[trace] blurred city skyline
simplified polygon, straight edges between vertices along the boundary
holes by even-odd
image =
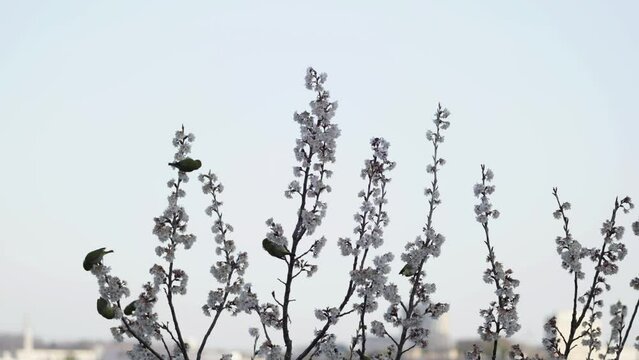
[[[48,342],[36,337],[27,319],[21,334],[0,334],[0,360],[121,360],[128,359],[127,351],[131,349],[135,343],[134,339],[129,339],[122,343],[112,341],[74,341]],[[430,331],[428,348],[424,349],[416,348],[406,354],[406,359],[449,360],[458,360],[465,359],[465,352],[470,351],[473,344],[478,344],[486,352],[492,345],[477,338],[460,339],[453,342],[448,326],[448,317],[445,313],[439,320],[428,319],[426,326]],[[207,347],[202,357],[203,360],[216,360],[221,358],[223,354],[231,354],[233,360],[247,360],[252,358],[252,354],[245,349],[220,346],[215,347]],[[545,349],[535,341],[525,341],[517,343],[527,356],[538,354],[544,357]],[[382,352],[390,344],[390,340],[373,337],[367,341],[367,347],[371,354]],[[620,360],[639,360],[639,351],[631,344],[626,344]],[[501,341],[497,359],[507,359],[510,347],[515,343],[511,340],[506,339]],[[570,318],[570,309],[555,314],[562,327],[569,326]],[[582,358],[587,358],[588,347],[578,344],[573,352],[573,357]],[[347,352],[348,343],[337,343],[338,347]],[[192,352],[197,348],[197,344],[190,344]],[[303,349],[302,345],[293,352],[297,353]],[[599,320],[595,326],[602,326]],[[595,352],[592,356],[596,357],[599,352]]]

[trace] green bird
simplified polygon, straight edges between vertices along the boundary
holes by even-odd
[[[407,264],[403,265],[405,266],[400,270],[399,274],[409,277],[413,276],[415,273],[415,269],[413,269],[413,267],[407,263]]]
[[[284,256],[289,255],[290,253],[288,249],[284,246],[275,243],[265,238],[262,242],[263,248],[272,256],[280,259],[284,259]]]
[[[98,313],[102,316],[107,319],[113,319],[115,316],[115,309],[111,306],[107,300],[101,297],[97,299],[97,303],[96,305]]]
[[[177,162],[168,163],[168,165],[178,169],[179,171],[184,172],[191,172],[200,168],[202,164],[200,160],[195,160],[189,157],[186,157],[186,158]]]
[[[137,304],[137,300],[136,300],[134,301],[133,301],[125,307],[124,312],[125,315],[130,315],[135,311]]]
[[[100,263],[104,255],[110,253],[114,252],[113,250],[105,251],[106,247],[102,247],[104,248],[97,249],[88,253],[85,257],[83,264],[83,268],[87,271],[90,271],[94,265]]]

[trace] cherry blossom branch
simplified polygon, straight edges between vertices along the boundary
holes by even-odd
[[[125,326],[126,328],[128,333],[132,335],[144,348],[155,356],[159,360],[164,360],[164,358],[156,351],[145,341],[134,332],[129,325],[125,318],[122,318],[122,322]]]
[[[438,155],[439,144],[444,142],[443,131],[449,127],[450,123],[447,119],[451,113],[447,109],[438,104],[434,121],[436,128],[435,132],[428,130],[426,136],[433,146],[432,164],[428,164],[426,169],[428,173],[432,173],[432,179],[429,187],[425,192],[429,204],[426,223],[423,229],[425,239],[418,238],[415,242],[409,243],[406,248],[410,251],[402,255],[402,260],[407,263],[402,270],[407,269],[403,275],[408,275],[412,285],[409,295],[407,306],[403,306],[404,312],[403,321],[397,316],[397,305],[401,300],[393,295],[394,299],[385,316],[389,319],[393,319],[393,326],[401,325],[402,329],[396,350],[395,359],[400,360],[404,351],[404,347],[408,339],[408,331],[414,327],[417,306],[429,296],[425,285],[422,281],[423,268],[430,255],[437,257],[441,250],[441,246],[445,239],[443,235],[436,233],[433,227],[433,219],[434,211],[441,202],[438,181],[438,170],[445,164],[445,160]],[[440,304],[439,311],[431,316],[437,317],[448,310],[448,304]],[[414,334],[424,337],[412,339],[421,342],[425,345],[427,332],[419,331]]]
[[[489,308],[480,310],[480,314],[484,319],[484,324],[477,328],[481,339],[485,341],[492,341],[492,360],[496,360],[497,344],[503,330],[508,338],[520,329],[516,307],[519,300],[519,295],[514,293],[514,289],[519,285],[519,281],[513,278],[511,269],[504,270],[503,265],[496,260],[494,249],[490,242],[489,227],[489,218],[497,219],[501,213],[492,207],[489,196],[495,191],[495,185],[489,185],[494,176],[492,171],[482,164],[481,169],[482,173],[481,182],[476,184],[473,189],[476,197],[480,198],[480,202],[474,209],[477,221],[481,224],[484,231],[484,242],[488,251],[487,261],[491,266],[485,270],[483,279],[487,284],[494,283],[496,288],[497,302],[492,302]]]
[[[613,254],[606,250],[607,245],[612,244],[614,239],[620,240],[624,232],[623,227],[616,226],[616,219],[618,211],[621,209],[626,213],[634,207],[629,197],[625,197],[620,201],[616,198],[610,219],[605,222],[602,229],[602,235],[604,235],[604,240],[601,249],[591,254],[591,259],[596,259],[597,263],[591,286],[586,294],[585,304],[575,322],[571,324],[571,328],[565,350],[564,355],[567,359],[572,348],[572,344],[576,339],[576,331],[581,324],[592,301],[597,291],[597,286],[600,281],[600,274],[609,275],[616,273],[618,267],[613,262],[617,260],[622,260],[625,255],[626,250],[623,244],[617,243],[618,254]],[[608,254],[608,259],[605,258]]]
[[[248,265],[247,254],[243,252],[235,253],[236,247],[234,241],[227,238],[227,234],[233,231],[233,227],[224,221],[221,209],[222,203],[217,196],[222,193],[224,188],[215,174],[209,170],[208,174],[201,174],[198,178],[203,185],[202,192],[211,196],[211,204],[205,209],[205,213],[211,217],[215,216],[211,230],[214,235],[214,240],[218,245],[215,250],[216,254],[223,255],[222,261],[217,261],[211,268],[210,272],[219,283],[223,286],[214,291],[210,291],[207,302],[202,308],[206,316],[211,316],[210,309],[215,311],[213,318],[204,336],[197,353],[197,360],[201,359],[204,348],[223,311],[230,310],[234,316],[241,311],[250,313],[256,304],[256,299],[250,291],[250,284],[244,284],[243,276]],[[238,294],[234,299],[229,300],[230,294]]]

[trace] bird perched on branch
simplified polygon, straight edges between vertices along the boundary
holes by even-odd
[[[98,313],[102,316],[107,319],[113,319],[115,316],[115,310],[105,298],[99,297],[96,305]]]
[[[184,172],[191,172],[200,168],[202,164],[200,160],[195,160],[189,157],[187,157],[182,160],[176,162],[168,163],[168,165],[178,169],[179,171]]]
[[[109,253],[113,253],[113,250],[105,251],[106,247],[102,247],[104,248],[97,249],[88,253],[85,257],[84,261],[83,262],[83,267],[86,271],[90,271],[94,265],[98,264],[102,260],[103,256]]]
[[[407,277],[413,276],[415,273],[415,269],[408,263],[404,265],[404,267],[400,270],[399,274],[403,275]]]
[[[133,301],[125,307],[124,311],[123,311],[125,315],[130,315],[135,311],[137,304],[138,300],[134,300],[136,301]]]
[[[283,260],[285,256],[290,254],[289,250],[284,246],[276,243],[266,238],[262,241],[263,248],[272,256]]]

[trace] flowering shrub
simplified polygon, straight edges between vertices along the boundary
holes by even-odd
[[[309,110],[294,114],[294,120],[301,129],[293,150],[297,163],[293,168],[293,178],[284,192],[285,197],[298,202],[294,227],[288,237],[282,225],[272,218],[266,220],[266,233],[262,242],[265,252],[283,263],[282,290],[270,293],[274,302],[261,301],[244,277],[248,264],[248,253],[239,250],[231,236],[234,228],[223,218],[221,197],[224,187],[215,174],[209,171],[198,176],[203,192],[211,201],[204,212],[211,217],[216,259],[209,270],[219,285],[210,291],[202,308],[204,315],[212,319],[196,352],[184,341],[173,297],[186,294],[189,276],[175,264],[176,254],[191,248],[197,237],[188,232],[189,215],[179,201],[187,195],[183,187],[189,180],[189,174],[201,167],[201,161],[188,158],[195,137],[182,128],[175,133],[173,144],[176,150],[172,164],[177,175],[166,183],[170,191],[167,208],[154,219],[153,233],[160,242],[155,251],[160,260],[150,268],[151,280],[144,284],[140,293],[126,304],[124,300],[132,295],[127,282],[113,275],[103,259],[109,252],[102,248],[88,254],[83,266],[97,277],[99,287],[98,312],[104,317],[118,322],[110,329],[116,341],[123,341],[125,335],[138,341],[129,353],[132,359],[200,360],[205,346],[223,313],[253,315],[259,320],[262,329],[250,328],[249,333],[253,340],[253,355],[273,359],[302,359],[322,356],[331,359],[399,359],[414,347],[427,348],[429,332],[424,323],[429,318],[436,319],[449,310],[449,304],[433,301],[436,285],[426,282],[425,268],[428,260],[439,256],[446,237],[436,231],[433,221],[434,212],[441,203],[438,174],[446,162],[439,153],[449,121],[450,112],[439,104],[434,115],[434,130],[427,130],[426,137],[433,149],[432,161],[425,168],[431,179],[425,191],[429,207],[421,235],[406,244],[397,281],[408,281],[408,294],[400,294],[396,282],[389,281],[394,254],[380,250],[384,243],[384,230],[390,220],[387,212],[389,175],[396,163],[389,159],[389,143],[379,136],[370,140],[372,156],[365,161],[360,175],[365,185],[357,195],[362,201],[354,216],[354,236],[339,238],[336,242],[342,256],[348,257],[352,264],[343,297],[336,304],[316,308],[315,317],[323,323],[311,341],[300,348],[299,354],[293,354],[294,339],[290,329],[293,283],[303,274],[310,278],[319,270],[316,261],[328,240],[323,236],[314,236],[320,228],[328,206],[322,197],[330,191],[331,164],[336,160],[336,141],[341,132],[333,120],[338,106],[325,88],[326,74],[308,68],[305,79],[306,87],[314,93]],[[542,340],[550,357],[567,358],[578,341],[589,348],[589,358],[602,347],[601,330],[594,322],[603,316],[601,294],[609,288],[606,279],[617,272],[619,263],[628,252],[621,240],[625,229],[616,222],[618,209],[626,213],[634,207],[629,197],[616,201],[610,218],[604,222],[601,232],[604,238],[600,248],[585,248],[570,234],[567,212],[572,206],[559,200],[558,190],[552,192],[559,206],[553,216],[563,222],[563,233],[556,241],[562,265],[573,277],[574,297],[570,329],[560,329],[555,318],[551,318],[544,327],[548,335]],[[516,307],[520,296],[514,292],[519,283],[513,276],[513,272],[496,259],[494,244],[489,237],[489,220],[499,218],[499,211],[492,207],[490,196],[495,190],[492,171],[483,165],[481,182],[474,186],[474,193],[481,201],[475,208],[475,214],[484,231],[488,267],[483,276],[484,282],[494,285],[497,299],[479,312],[484,321],[478,330],[481,339],[492,343],[492,356],[494,360],[499,339],[513,335],[520,329]],[[619,302],[611,306],[611,334],[601,358],[608,356],[618,359],[628,338],[639,305],[638,301],[630,318],[626,306]],[[348,318],[357,325],[346,352],[335,344],[337,340],[330,328],[344,318]],[[382,353],[372,353],[367,348],[367,337],[372,335],[390,340],[391,345]],[[578,288],[585,279],[581,261],[587,258],[595,263],[593,281],[582,294]],[[159,300],[167,301],[171,321],[162,321],[154,308]],[[517,344],[508,353],[512,359],[529,359]],[[371,315],[379,306],[382,299],[386,310],[381,319],[371,319]],[[483,354],[476,344],[466,357],[479,360]],[[639,236],[639,220],[632,225],[634,234]],[[631,281],[631,286],[639,291],[639,277]]]

